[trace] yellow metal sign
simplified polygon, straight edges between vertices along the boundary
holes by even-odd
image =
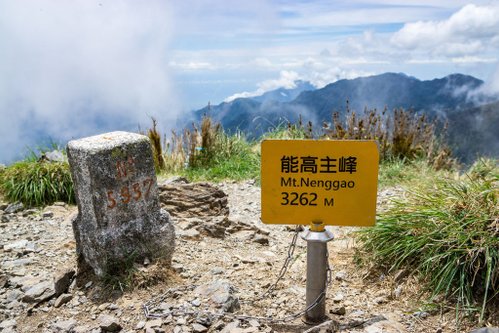
[[[375,224],[378,166],[379,154],[375,141],[289,140],[264,140],[261,146],[261,220],[267,224],[301,224],[320,223],[324,225],[357,226],[370,226]]]

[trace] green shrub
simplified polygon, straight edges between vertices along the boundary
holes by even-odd
[[[26,161],[18,162],[6,168],[0,178],[0,185],[6,198],[11,201],[19,201],[28,206],[40,206],[50,204],[56,201],[62,201],[70,203],[74,203],[75,201],[73,184],[71,178],[68,162],[52,162],[44,161],[28,160]]]
[[[436,123],[429,121],[424,115],[420,116],[412,112],[401,109],[394,110],[393,114],[389,115],[386,110],[379,112],[375,109],[365,111],[361,116],[350,110],[347,103],[346,117],[342,121],[338,113],[334,113],[331,124],[324,123],[320,129],[314,129],[311,122],[303,123],[301,116],[296,124],[281,124],[262,136],[261,139],[322,139],[345,140],[375,140],[378,144],[381,162],[388,166],[393,165],[390,171],[401,177],[405,176],[395,169],[413,161],[422,161],[432,168],[438,170],[442,169],[449,170],[457,166],[448,147],[443,143],[442,135],[436,135],[437,127]],[[153,118],[153,129],[149,131],[158,171],[170,174],[185,174],[196,179],[220,180],[224,177],[231,179],[244,179],[258,175],[260,163],[253,160],[259,155],[259,146],[248,142],[241,134],[230,135],[224,132],[223,128],[206,115],[198,125],[194,124],[180,133],[174,131],[168,141],[165,140],[165,151],[161,154],[157,153],[161,150],[160,134],[156,131],[156,124]],[[383,180],[392,183],[388,172]],[[231,176],[230,170],[236,171]]]
[[[434,179],[433,183],[415,190],[406,199],[394,201],[392,206],[380,214],[374,227],[361,230],[359,234],[360,247],[364,258],[391,271],[404,267],[414,270],[421,276],[432,296],[444,295],[449,299],[455,300],[461,309],[472,311],[480,307],[480,319],[485,318],[487,305],[497,300],[499,292],[499,207],[498,203],[499,185],[499,169],[496,161],[479,161],[471,168],[469,173],[457,180],[445,179]]]
[[[417,186],[417,184],[433,182],[434,179],[445,177],[449,177],[453,175],[453,170],[436,170],[433,166],[429,165],[426,159],[422,158],[411,160],[406,160],[394,158],[380,161],[378,177],[379,183],[379,189],[395,186],[402,186],[406,187]]]
[[[303,124],[302,117],[300,116],[297,124],[293,124],[288,122],[287,125],[281,124],[275,127],[268,132],[263,135],[262,140],[267,139],[310,139],[314,138],[313,127],[312,122],[309,121],[305,127]]]
[[[228,135],[219,128],[210,135],[210,140],[204,141],[202,146],[191,155],[189,166],[182,171],[189,178],[195,180],[201,179],[218,181],[226,179],[236,180],[253,179],[258,178],[260,166],[260,156],[254,147],[240,134]],[[209,145],[204,143],[209,142]]]
[[[258,150],[239,133],[231,135],[224,132],[220,124],[213,123],[212,118],[204,117],[199,125],[193,124],[191,129],[184,129],[181,135],[173,131],[170,140],[166,141],[166,149],[163,154],[164,160],[164,167],[162,171],[169,174],[179,174],[187,176],[190,180],[212,180],[216,181],[225,179],[240,180],[258,178],[260,164]]]
[[[424,114],[419,115],[410,110],[396,109],[390,115],[385,108],[381,113],[376,109],[369,110],[365,109],[363,113],[358,114],[350,110],[347,103],[346,118],[342,120],[337,112],[333,113],[331,126],[324,126],[324,136],[332,139],[347,140],[375,140],[378,144],[381,161],[397,159],[406,160],[425,159],[427,163],[436,169],[452,169],[457,163],[452,156],[450,148],[445,144],[443,138],[447,127],[440,128],[441,134],[437,135],[438,128],[437,123],[428,119]]]
[[[386,161],[393,162],[397,160],[405,162],[416,160],[425,160],[427,164],[437,170],[444,169],[449,170],[454,168],[457,163],[453,157],[450,149],[444,142],[446,127],[428,119],[424,114],[420,115],[410,110],[396,109],[391,113],[386,109],[380,112],[376,109],[365,109],[363,114],[350,110],[348,100],[344,118],[337,111],[332,114],[331,123],[324,122],[321,128],[314,128],[310,121],[304,125],[301,116],[296,124],[289,123],[285,126],[281,124],[263,136],[263,139],[321,139],[344,140],[375,140],[378,144],[381,162]]]
[[[260,156],[255,152],[248,146],[248,147],[236,154],[230,155],[225,158],[221,156],[215,159],[212,164],[204,166],[188,167],[182,173],[192,180],[204,180],[221,181],[227,179],[234,180],[259,179],[260,165]]]

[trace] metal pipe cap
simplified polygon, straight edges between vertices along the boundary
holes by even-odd
[[[309,227],[307,227],[301,234],[300,232],[300,237],[304,240],[308,242],[319,242],[326,243],[334,239],[334,236],[332,232],[326,229],[323,231],[311,231]]]

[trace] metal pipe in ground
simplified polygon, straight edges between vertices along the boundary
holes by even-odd
[[[302,239],[307,240],[307,272],[306,295],[306,306],[307,308],[318,302],[316,305],[305,313],[304,322],[308,324],[317,324],[327,320],[325,302],[326,297],[328,257],[327,256],[327,243],[334,238],[333,234],[322,226],[313,225],[310,229],[305,230],[301,235]]]

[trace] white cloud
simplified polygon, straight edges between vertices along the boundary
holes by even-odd
[[[480,6],[470,4],[465,6],[445,20],[435,21],[421,21],[405,24],[403,28],[392,36],[391,41],[396,47],[412,50],[430,49],[433,53],[453,56],[474,54],[485,51],[487,43],[496,39],[499,35],[499,4],[495,4]]]
[[[265,68],[270,68],[274,67],[274,66],[271,61],[267,58],[261,57],[256,57],[251,63],[256,66],[258,67]]]
[[[291,2],[285,5],[285,11],[295,14],[284,20],[283,26],[288,29],[286,33],[301,33],[303,27],[312,28],[322,28],[336,26],[350,26],[372,24],[386,24],[411,21],[426,18],[436,18],[438,14],[435,10],[435,4],[425,5],[420,3],[412,5],[400,0],[401,1],[394,1],[390,4],[386,4],[382,1],[375,1],[373,5],[368,5],[363,1],[303,1]]]
[[[499,60],[498,59],[494,57],[489,57],[469,56],[462,56],[464,57],[459,57],[453,58],[450,60],[454,63],[459,63],[463,64],[470,63],[476,64],[477,63],[495,63]]]
[[[171,119],[176,108],[167,69],[167,50],[171,28],[170,7],[163,1],[149,1],[146,5],[133,1],[81,0],[69,1],[55,0],[40,0],[29,4],[23,1],[0,1],[0,118],[0,160],[7,160],[28,144],[37,144],[28,140],[30,136],[44,135],[59,139],[83,136],[99,130],[126,129],[136,129],[137,123],[149,123],[148,116],[155,116],[158,120]]]
[[[447,63],[447,60],[445,59],[419,59],[415,58],[417,59],[410,59],[405,62],[408,64],[421,64],[425,65],[438,64],[443,64]]]
[[[248,92],[237,93],[226,98],[224,101],[229,102],[239,98],[245,98],[259,96],[269,91],[275,90],[280,88],[291,89],[296,87],[296,81],[301,80],[309,82],[317,88],[321,88],[330,83],[336,82],[341,79],[351,79],[362,76],[374,75],[372,72],[342,69],[334,66],[328,66],[319,62],[315,62],[312,58],[307,59],[308,67],[300,73],[293,71],[281,71],[278,79],[272,79],[263,81],[257,84],[258,88],[254,91]]]
[[[333,83],[339,80],[344,79],[351,79],[359,77],[367,76],[376,74],[374,72],[359,70],[339,68],[340,67],[332,67],[324,71],[315,71],[310,73],[303,78],[310,82],[318,88],[321,88],[328,84]]]
[[[183,63],[179,63],[175,61],[170,61],[168,65],[173,68],[177,69],[190,71],[193,70],[212,70],[217,69],[217,66],[209,62],[203,61],[191,61]]]
[[[488,82],[488,83],[485,89],[486,93],[490,95],[494,95],[498,96],[499,94],[499,72],[496,72],[496,73],[492,80]]]
[[[227,2],[218,0],[185,0],[181,1],[171,1],[174,15],[176,19],[175,31],[176,37],[181,38],[184,36],[206,36],[209,38],[217,37],[216,39],[228,37],[243,34],[248,34],[257,32],[261,33],[275,29],[278,23],[276,7],[268,0],[239,1],[229,5]]]
[[[250,92],[244,92],[235,94],[226,98],[224,101],[227,102],[233,101],[235,99],[240,98],[244,98],[258,96],[262,95],[266,92],[280,88],[291,89],[296,87],[295,81],[300,79],[298,73],[291,71],[280,71],[280,77],[277,79],[266,80],[257,84],[257,90]]]
[[[489,79],[488,79],[480,92],[485,94],[486,95],[498,95],[499,97],[499,65],[498,65],[495,70],[494,72]]]

